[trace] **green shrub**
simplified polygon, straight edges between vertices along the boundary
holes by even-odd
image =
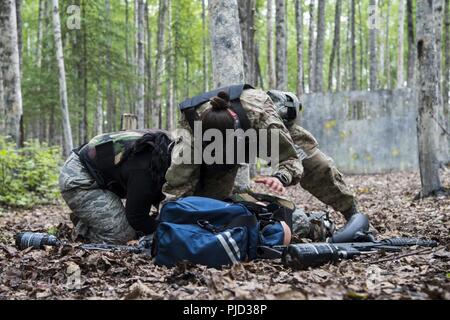
[[[61,159],[59,147],[49,147],[45,144],[41,144],[37,142],[26,142],[24,148],[16,149],[14,144],[5,138],[0,136],[0,205],[20,207],[29,207],[40,204],[47,204],[55,201],[58,197],[58,191],[57,184],[59,172],[59,163]]]

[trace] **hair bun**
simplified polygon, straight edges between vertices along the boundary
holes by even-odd
[[[217,96],[211,99],[211,102],[210,100],[212,107],[216,110],[225,110],[229,108],[230,104],[229,105],[230,98],[229,96],[226,92],[222,91],[220,92],[219,92]]]
[[[230,101],[230,96],[224,91],[220,91],[217,96],[222,99],[228,102]]]

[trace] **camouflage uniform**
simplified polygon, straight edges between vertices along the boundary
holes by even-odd
[[[293,122],[285,123],[280,118],[270,97],[264,91],[253,89],[243,91],[240,99],[243,107],[246,111],[252,128],[277,128],[281,130],[280,139],[280,165],[274,174],[281,174],[288,185],[294,185],[298,183],[304,188],[324,203],[331,206],[337,211],[346,212],[355,210],[355,198],[343,180],[341,174],[335,166],[332,160],[319,150],[317,141],[309,132]],[[221,199],[229,196],[232,191],[237,171],[237,167],[227,172],[215,172],[201,176],[200,165],[172,163],[166,175],[167,182],[163,189],[167,200],[178,197],[192,195],[204,196]],[[307,214],[298,210],[294,213],[293,222],[293,233],[301,236],[315,239],[323,239],[324,228],[313,226],[321,224],[313,221],[323,221],[323,214]],[[178,136],[172,155],[173,158],[180,157],[185,146],[192,138],[192,130],[183,115],[178,126],[190,135],[190,137]],[[199,116],[211,107],[208,101],[197,109]]]
[[[191,195],[201,196],[219,199],[223,199],[231,195],[238,169],[237,167],[227,171],[218,171],[210,172],[206,175],[201,173],[201,164],[181,164],[182,150],[190,150],[194,153],[194,144],[189,142],[193,140],[193,133],[183,114],[178,128],[183,129],[184,133],[191,136],[178,136],[172,154],[172,164],[166,174],[167,183],[163,186],[163,191],[166,196],[166,200]],[[278,115],[275,109],[272,101],[264,91],[255,89],[248,89],[242,93],[240,100],[250,122],[250,127],[257,130],[262,129],[272,130],[275,129],[280,129],[279,142],[279,164],[276,172],[283,175],[289,184],[299,182],[303,169],[301,162],[298,158],[291,136]],[[197,108],[197,112],[199,116],[211,107],[210,101]]]
[[[75,226],[75,233],[93,242],[103,243],[124,243],[135,238],[136,234],[134,230],[129,224],[126,218],[125,211],[122,201],[117,195],[110,191],[99,188],[98,184],[81,163],[78,155],[72,153],[63,166],[59,179],[59,185],[62,196],[72,211],[70,217]]]
[[[304,170],[303,176],[299,179],[302,187],[313,195],[322,202],[330,206],[337,211],[344,213],[352,209],[355,204],[355,199],[353,194],[343,180],[342,175],[335,166],[333,160],[320,151],[318,147],[318,143],[312,134],[294,122],[289,122],[287,127],[294,142],[298,156],[302,163]]]

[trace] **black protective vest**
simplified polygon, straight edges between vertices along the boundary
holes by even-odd
[[[96,181],[101,189],[108,189],[122,198],[126,195],[126,188],[121,178],[121,164],[134,154],[142,151],[148,147],[149,156],[141,159],[139,162],[134,162],[135,169],[142,168],[142,169],[151,167],[153,161],[153,175],[155,180],[161,180],[165,175],[165,171],[170,165],[170,155],[173,144],[167,133],[162,130],[156,130],[149,129],[141,131],[138,135],[127,140],[121,139],[114,141],[108,136],[118,133],[105,134],[101,136],[103,141],[94,145],[90,144],[85,145],[73,151],[80,156],[80,161],[90,174]],[[115,161],[119,151],[122,155],[119,163]],[[132,131],[121,132],[124,136]],[[163,162],[158,158],[158,154],[162,155]],[[117,149],[119,143],[121,148]]]

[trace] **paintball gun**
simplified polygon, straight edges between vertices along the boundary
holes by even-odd
[[[275,259],[276,258],[281,258],[284,265],[292,268],[296,270],[304,270],[310,267],[317,267],[330,262],[336,262],[342,259],[350,259],[356,256],[369,252],[383,251],[392,252],[400,252],[402,247],[418,246],[429,247],[437,247],[437,241],[409,238],[392,238],[383,240],[368,242],[340,243],[315,243],[293,244],[288,246],[266,247],[258,247],[258,255],[263,258]]]
[[[22,250],[31,247],[41,249],[45,246],[55,246],[57,247],[67,244],[56,237],[52,235],[44,233],[26,232],[21,232],[16,235],[15,239],[15,243],[18,248]],[[152,240],[150,236],[142,237],[137,246],[127,245],[99,244],[82,244],[77,247],[86,250],[118,251],[121,251],[133,253],[137,253],[149,255],[151,254],[151,246]]]

